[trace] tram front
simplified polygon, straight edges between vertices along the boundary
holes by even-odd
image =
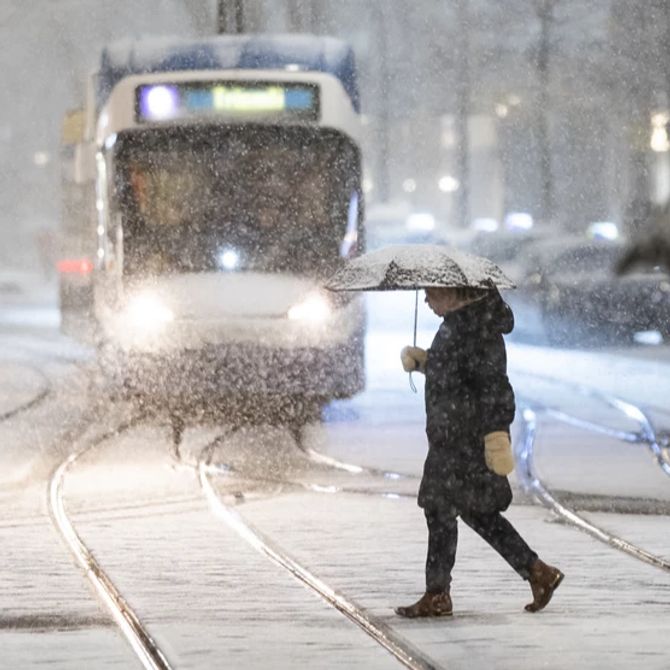
[[[162,73],[128,77],[115,86],[98,125],[98,265],[95,302],[105,368],[133,390],[192,399],[249,395],[310,398],[319,402],[356,393],[364,386],[364,311],[360,298],[333,296],[317,288],[341,258],[360,251],[362,226],[359,149],[356,136],[357,116],[337,78],[323,73],[209,73]]]

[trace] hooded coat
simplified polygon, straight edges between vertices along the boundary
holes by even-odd
[[[506,373],[506,353],[503,334],[511,332],[514,324],[513,313],[495,289],[486,297],[447,314],[427,352],[425,393],[426,427],[429,447],[417,501],[422,508],[438,508],[454,515],[484,514],[505,510],[513,498],[507,477],[498,475],[488,469],[485,462],[484,435],[494,431],[509,431],[515,412],[514,393]]]

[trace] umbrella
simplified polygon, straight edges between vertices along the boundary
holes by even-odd
[[[391,246],[376,250],[346,261],[326,282],[326,288],[336,291],[363,290],[414,290],[430,287],[514,288],[514,284],[495,263],[485,258],[468,254],[462,251],[441,245],[416,244]]]
[[[416,290],[414,325],[414,347],[416,343],[418,308],[418,289],[433,287],[468,287],[492,290],[496,288],[515,288],[514,284],[497,265],[488,259],[442,245],[423,245],[416,244],[385,247],[348,260],[326,281],[325,288],[334,291]]]

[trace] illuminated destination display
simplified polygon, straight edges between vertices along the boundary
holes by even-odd
[[[186,82],[184,83],[148,84],[136,87],[136,117],[139,122],[153,122],[220,117],[236,120],[268,118],[282,120],[318,120],[320,103],[318,85],[276,82]]]

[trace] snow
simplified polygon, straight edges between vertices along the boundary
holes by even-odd
[[[326,283],[327,287],[333,290],[374,289],[382,290],[395,289],[414,289],[418,287],[443,286],[468,286],[484,288],[490,288],[492,283],[501,288],[512,288],[513,284],[496,265],[487,259],[475,256],[446,246],[418,244],[414,245],[391,245],[368,253],[348,261]]]
[[[531,599],[527,585],[478,537],[462,526],[452,591],[455,610],[454,619],[430,622],[400,620],[392,614],[392,606],[411,603],[422,592],[426,534],[422,512],[410,501],[390,501],[349,496],[332,501],[327,495],[313,501],[302,494],[284,498],[282,514],[271,503],[259,501],[244,507],[243,514],[291,547],[296,557],[343,591],[356,594],[361,603],[446,668],[554,669],[575,668],[664,668],[668,660],[664,641],[658,640],[656,617],[662,617],[670,604],[670,587],[664,574],[606,548],[585,535],[555,523],[538,508],[515,506],[507,515],[542,557],[560,566],[567,576],[548,609],[537,616],[523,612],[523,605]],[[657,521],[650,534],[658,534],[663,526]]]
[[[414,375],[420,393],[412,394],[399,362],[399,351],[411,335],[414,295],[410,293],[369,294],[368,389],[355,399],[331,404],[323,425],[309,425],[305,444],[342,461],[399,472],[411,477],[386,480],[364,471],[356,475],[313,463],[297,450],[286,428],[259,425],[236,433],[214,423],[186,428],[183,449],[186,465],[177,465],[171,457],[170,428],[163,414],[105,442],[83,458],[65,482],[66,506],[85,540],[176,667],[213,668],[225,657],[233,667],[289,667],[391,667],[395,662],[365,634],[250,547],[209,512],[190,464],[216,436],[215,461],[230,466],[229,474],[212,477],[227,502],[236,501],[238,511],[316,575],[356,601],[446,668],[475,668],[666,668],[667,642],[657,631],[670,606],[668,576],[562,524],[518,491],[508,517],[544,559],[560,567],[567,576],[547,610],[537,616],[522,612],[530,597],[528,586],[469,529],[461,529],[453,589],[455,616],[452,620],[408,621],[393,616],[392,607],[412,602],[422,591],[426,536],[424,519],[413,499],[426,450],[421,375]],[[53,354],[66,352],[79,361],[79,348],[46,329],[25,331],[20,349],[14,332],[1,331],[3,380],[14,390],[5,394],[3,408],[17,406],[40,388],[41,378],[29,365],[38,366],[55,385],[55,397],[0,426],[3,487],[0,496],[0,532],[6,550],[1,637],[7,667],[132,667],[132,654],[88,589],[45,515],[44,483],[54,465],[84,442],[86,398],[97,394],[89,376]],[[581,382],[638,402],[653,401],[661,418],[670,381],[670,354],[660,347],[653,353],[563,351],[509,343],[510,373],[518,396],[529,396],[619,430],[634,430],[636,425],[594,396],[529,376],[528,372]],[[641,445],[624,444],[539,415],[536,461],[544,481],[553,488],[589,495],[651,497],[666,503],[670,484]],[[593,522],[660,555],[670,556],[666,515],[639,516],[611,511],[583,512]],[[87,431],[105,431],[125,416],[129,407],[101,399],[97,423]],[[428,346],[437,320],[420,308],[418,344]]]

